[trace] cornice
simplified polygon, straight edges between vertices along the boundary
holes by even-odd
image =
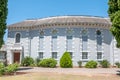
[[[105,23],[107,24],[103,23],[98,23],[84,22],[79,23],[81,22],[77,23],[79,22],[72,22],[70,23],[57,23],[45,24],[33,26],[24,26],[18,27],[12,26],[7,28],[10,30],[35,30],[43,28],[55,28],[53,27],[58,28],[71,27],[71,28],[78,27],[82,27],[85,28],[83,27],[88,28],[97,28],[110,29],[111,25],[112,24],[109,24]]]

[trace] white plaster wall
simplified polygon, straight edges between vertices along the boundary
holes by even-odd
[[[120,62],[120,48],[117,48],[116,45],[117,42],[116,41],[114,37],[113,44],[113,54],[114,58],[113,56],[114,61],[113,59],[114,63],[119,62]]]
[[[88,29],[88,48],[89,60],[93,60],[97,61],[97,55],[96,42],[96,29],[90,28],[92,29]]]
[[[38,52],[39,40],[39,33],[38,35],[39,31],[38,30],[34,30],[30,32],[30,44],[28,45],[31,45],[30,50],[29,56],[33,57],[35,60],[37,58]]]
[[[66,36],[63,36],[65,33],[66,35],[65,30],[66,29],[59,29],[59,31],[58,36],[59,34],[58,39],[58,61],[57,59],[58,63],[59,66],[60,57],[61,58],[63,54],[66,50]]]
[[[110,52],[110,48],[111,50],[110,46],[112,41],[112,35],[111,35],[109,30],[103,30],[103,47],[104,59],[107,59],[111,64],[110,56],[112,56]]]
[[[7,51],[8,55],[7,53],[7,58],[9,61],[9,63],[12,63],[12,57],[11,53],[12,55],[11,49],[10,51],[11,46],[15,44],[15,34],[18,32],[19,32],[22,34],[21,43],[22,47],[23,45],[23,51],[24,57],[26,56],[30,56],[34,58],[35,60],[38,56],[39,48],[39,30],[34,30],[28,31],[28,30],[26,31],[10,31],[9,34],[7,41],[7,47],[8,45]],[[112,36],[109,30],[104,29],[100,29],[102,30],[103,38],[103,59],[107,59],[111,63],[115,62],[120,61],[120,57],[119,59],[120,53],[120,49],[116,48],[115,46],[115,41],[112,41]],[[73,35],[73,41],[72,45],[73,45],[72,49],[73,55],[73,60],[72,58],[74,66],[75,66],[79,65],[76,63],[80,60],[82,60],[82,48],[81,35],[80,31],[81,33],[81,27],[75,27],[74,29],[74,25],[72,29],[74,30],[72,37]],[[96,40],[96,32],[97,28],[89,28],[88,31],[88,49],[89,59],[86,61],[92,60],[96,60],[97,62],[97,57]],[[57,28],[58,32],[57,37],[57,46],[58,44],[57,48],[58,56],[57,62],[58,60],[58,66],[59,64],[60,58],[61,58],[63,54],[66,50],[66,28]],[[44,51],[43,49],[44,54],[44,58],[51,58],[52,54],[51,45],[51,28],[47,28],[49,29],[44,29],[45,33],[44,38]],[[112,45],[113,43],[114,45]],[[114,57],[113,55],[114,53]]]

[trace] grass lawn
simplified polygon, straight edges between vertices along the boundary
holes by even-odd
[[[0,77],[0,80],[120,80],[120,76],[114,75],[77,75],[65,74],[51,73],[41,73],[37,72],[39,73],[35,72],[37,73],[31,73],[21,74],[13,76],[4,76]]]

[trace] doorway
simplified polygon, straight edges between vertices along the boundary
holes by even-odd
[[[20,52],[14,52],[14,63],[17,63],[15,62],[20,63]]]

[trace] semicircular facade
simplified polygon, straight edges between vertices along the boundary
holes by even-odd
[[[65,51],[69,52],[71,56],[73,63],[74,66],[78,66],[77,62],[80,61],[84,62],[83,63],[83,65],[88,61],[90,60],[101,61],[105,59],[109,61],[112,64],[110,65],[114,65],[114,63],[120,61],[120,59],[116,57],[119,56],[120,56],[119,51],[120,50],[115,47],[116,42],[113,37],[109,30],[111,26],[111,23],[109,19],[107,18],[84,16],[58,16],[54,17],[51,17],[39,19],[31,19],[19,22],[14,24],[8,25],[8,36],[7,43],[8,47],[7,50],[9,63],[19,62],[20,63],[22,59],[26,56],[30,56],[34,58],[34,59],[38,58],[40,59],[49,58],[53,58],[57,60],[59,66],[59,62],[61,57]]]

